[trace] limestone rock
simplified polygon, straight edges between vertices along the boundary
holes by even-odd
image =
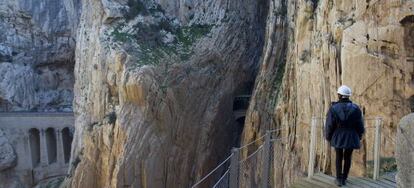
[[[298,176],[303,176],[307,165],[309,153],[309,129],[312,116],[320,118],[318,124],[322,127],[324,118],[331,103],[336,100],[336,88],[343,84],[350,86],[355,93],[351,98],[354,102],[360,105],[367,119],[366,126],[373,126],[374,122],[370,118],[380,115],[383,119],[382,157],[393,157],[395,143],[388,141],[394,138],[397,123],[401,117],[411,111],[414,92],[413,79],[412,43],[414,2],[394,0],[386,1],[320,1],[302,0],[298,1],[282,0],[271,0],[268,13],[266,42],[264,47],[260,71],[256,81],[254,94],[246,118],[243,142],[248,143],[256,139],[268,129],[286,128],[280,136],[301,135],[295,139],[289,139],[285,147],[276,148],[275,157],[284,166],[275,170],[274,187],[287,187]],[[354,153],[351,174],[359,176],[368,173],[365,162],[371,160],[369,153],[373,144],[373,129],[368,129],[362,149]],[[321,170],[331,174],[334,170],[333,155],[329,148],[318,148],[317,157]],[[318,137],[318,146],[323,144],[323,138]]]
[[[63,0],[53,1],[42,0],[34,2],[23,0],[10,1],[6,0],[0,0],[0,48],[0,72],[7,72],[7,75],[2,74],[3,78],[0,82],[0,111],[59,111],[72,106],[74,77],[73,73],[76,30],[80,11],[80,0]]]
[[[73,147],[70,187],[189,187],[212,169],[229,154],[231,147],[235,145],[233,134],[238,124],[233,116],[232,105],[234,97],[250,90],[257,67],[263,39],[266,4],[255,0],[234,0],[156,1],[140,1],[91,0],[83,2],[80,26],[78,31],[76,52],[74,109],[76,117],[76,131]],[[119,11],[124,14],[119,18]],[[206,185],[212,185],[210,180]]]
[[[396,156],[398,169],[397,180],[397,185],[402,188],[409,187],[414,187],[414,114],[412,113],[402,118],[400,122],[397,134],[396,145]]]
[[[5,136],[2,130],[0,128],[0,172],[1,172],[7,169],[11,168],[15,166],[17,161],[17,157],[12,146],[11,145],[8,141],[8,140]]]

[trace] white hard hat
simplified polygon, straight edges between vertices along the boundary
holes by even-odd
[[[344,85],[343,85],[339,87],[337,91],[338,94],[345,96],[351,96],[352,92],[350,88],[348,86]]]

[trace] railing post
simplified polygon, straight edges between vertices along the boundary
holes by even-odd
[[[229,177],[230,175],[229,186],[231,188],[238,188],[239,182],[239,152],[240,152],[238,148],[233,148],[232,151],[233,156],[231,157],[230,166],[230,171]]]
[[[377,116],[375,123],[375,136],[374,153],[374,166],[373,179],[376,180],[379,178],[380,164],[380,153],[381,147],[380,149],[381,141],[381,119],[378,117]]]
[[[311,178],[314,174],[314,167],[316,154],[315,150],[316,144],[316,138],[317,134],[316,133],[317,119],[313,117],[311,123],[311,132],[310,139],[309,156],[308,173],[308,178]]]
[[[270,173],[270,169],[269,165],[271,161],[270,160],[270,151],[271,145],[270,138],[271,140],[271,135],[270,131],[266,131],[264,143],[263,148],[263,154],[262,159],[263,163],[262,176],[262,188],[266,188],[269,186],[268,182]]]

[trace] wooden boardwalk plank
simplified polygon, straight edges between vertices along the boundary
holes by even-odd
[[[322,182],[318,181],[314,179],[309,179],[307,178],[303,181],[308,182],[317,186],[321,188],[328,188],[332,187],[332,185]]]
[[[369,182],[361,181],[360,179],[356,178],[349,177],[348,180],[348,181],[353,182],[357,185],[364,188],[376,188],[376,185],[374,184],[370,184]]]
[[[396,182],[395,176],[393,177],[387,176],[385,176],[382,178],[392,182]]]
[[[358,178],[360,179],[371,182],[372,183],[380,187],[389,188],[394,188],[394,186],[378,181],[373,181],[375,180],[363,177]]]
[[[364,177],[349,177],[347,181],[347,185],[341,187],[348,188],[397,188],[396,183],[392,181],[392,176],[386,178],[384,177],[377,181]],[[322,173],[316,173],[311,179],[305,178],[299,180],[294,184],[290,187],[299,188],[332,188],[337,187],[335,184],[335,177],[330,176]]]
[[[382,178],[378,180],[380,182],[384,184],[386,184],[392,187],[396,187],[396,183],[395,182],[391,182],[383,179]]]
[[[326,184],[333,185],[334,185],[334,179],[327,178],[320,176],[316,175],[312,177],[312,178],[322,182]]]
[[[320,186],[324,188],[329,188],[333,186],[331,183],[326,183],[322,181],[320,181],[320,180],[316,178],[312,178],[311,181],[316,182],[322,185]]]

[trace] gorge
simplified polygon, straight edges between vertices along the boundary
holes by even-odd
[[[414,1],[410,0],[171,0],[42,0],[38,1],[18,0],[0,2],[0,112],[73,112],[75,128],[67,174],[60,187],[191,187],[230,155],[232,148],[257,140],[269,130],[284,128],[278,135],[284,137],[301,135],[288,140],[284,146],[272,148],[274,157],[282,166],[272,169],[272,187],[289,187],[297,179],[305,176],[309,158],[310,125],[312,117],[318,117],[320,124],[332,102],[336,100],[336,88],[344,83],[355,91],[351,99],[360,106],[367,120],[367,126],[373,126],[368,119],[380,116],[383,123],[382,156],[391,158],[395,157],[395,137],[400,119],[414,110],[414,66]],[[366,147],[355,153],[351,175],[367,176],[372,137],[367,136],[363,142]],[[321,148],[316,155],[318,168],[328,174],[333,172],[333,151]],[[243,158],[253,153],[262,143],[257,141],[240,154]],[[200,187],[211,187],[215,181],[209,180]],[[8,165],[7,170],[13,169],[13,165]],[[11,140],[6,134],[1,137]],[[260,166],[251,163],[254,169]]]

